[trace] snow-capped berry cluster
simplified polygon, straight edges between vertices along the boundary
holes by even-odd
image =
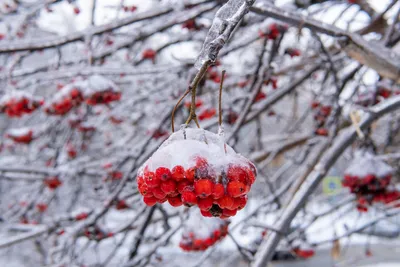
[[[204,219],[199,216],[192,216],[187,222],[185,226],[179,246],[185,251],[202,251],[212,246],[217,242],[224,238],[228,234],[228,229],[229,221],[216,218]]]
[[[55,95],[45,106],[45,112],[51,115],[64,115],[66,114],[75,107],[78,107],[83,101],[83,96],[80,88],[73,84],[64,86],[59,92],[58,91]]]
[[[10,117],[20,117],[26,114],[30,114],[38,108],[43,104],[43,100],[32,96],[24,92],[13,92],[13,93],[5,95],[0,99],[0,113],[4,113]]]
[[[144,197],[144,202],[150,206],[168,201],[171,206],[177,207],[182,205],[191,206],[197,205],[204,217],[214,217],[227,218],[235,215],[237,211],[243,209],[247,202],[247,194],[256,178],[256,169],[250,161],[238,154],[224,142],[223,137],[201,129],[185,129],[172,134],[141,168],[138,173],[137,181],[139,191]]]
[[[6,137],[12,140],[16,143],[25,144],[29,144],[34,138],[34,133],[32,129],[27,127],[25,128],[17,128],[11,129],[7,131]]]
[[[325,127],[327,118],[329,117],[332,111],[332,107],[329,105],[324,105],[317,101],[313,101],[311,104],[311,108],[313,109],[314,113],[314,120],[316,124],[316,127],[315,134],[323,136],[327,136],[328,134],[328,129]]]
[[[267,38],[273,40],[277,39],[279,35],[287,31],[288,28],[287,25],[280,24],[276,23],[271,23],[267,28],[266,30],[259,30],[259,36],[262,38]]]
[[[108,104],[115,101],[119,101],[121,97],[121,93],[115,83],[103,77],[104,76],[96,75],[89,77],[87,81],[87,85],[84,92],[85,99],[87,104],[90,105]]]
[[[354,159],[349,168],[345,172],[342,183],[344,187],[348,187],[351,193],[357,194],[358,208],[361,211],[367,211],[367,205],[378,202],[387,204],[400,198],[400,193],[396,191],[391,190],[388,188],[392,177],[393,169],[389,165],[375,157],[371,153],[367,152],[362,153],[361,151],[357,151]]]

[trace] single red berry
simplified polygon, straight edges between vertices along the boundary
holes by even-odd
[[[174,207],[178,207],[182,205],[183,203],[180,196],[175,196],[177,197],[168,197],[168,201],[170,205]]]
[[[214,186],[213,182],[207,179],[203,179],[196,182],[195,181],[194,188],[196,195],[202,198],[204,198],[212,194],[213,190],[213,186]]]
[[[148,197],[146,195],[143,199],[144,203],[148,206],[154,206],[157,202],[158,201],[157,198],[150,196],[152,197]]]
[[[227,172],[227,176],[230,182],[231,181],[238,181],[243,183],[246,184],[248,183],[247,174],[245,169],[239,166],[234,165],[230,165]]]
[[[167,194],[166,193],[162,191],[160,187],[156,187],[155,189],[154,187],[152,191],[154,196],[155,197],[160,200],[163,199],[165,199]]]
[[[173,193],[177,189],[177,185],[175,181],[171,179],[166,181],[161,184],[161,189],[164,193],[169,194]]]
[[[38,203],[36,206],[37,210],[42,213],[46,211],[48,207],[47,204],[43,203]]]
[[[190,189],[188,188],[193,189],[193,185],[190,181],[186,180],[183,180],[178,183],[177,189],[180,194],[181,194],[185,191],[191,191],[193,190],[188,190]]]
[[[190,167],[192,168],[187,169],[185,172],[186,179],[190,181],[194,181],[195,177],[196,168],[194,167]]]
[[[193,192],[189,191],[184,191],[182,194],[181,198],[184,204],[187,205],[195,205],[197,203],[197,199],[195,194]]]
[[[241,210],[242,209],[246,206],[247,202],[247,196],[240,196],[242,197],[235,198],[234,201],[234,206],[237,210]]]
[[[199,198],[198,201],[198,206],[200,209],[201,210],[208,210],[212,207],[213,203],[213,199],[212,197],[208,197],[206,198]]]
[[[302,258],[308,258],[313,257],[315,253],[314,250],[306,250],[298,249],[299,248],[293,250],[293,252],[298,256]]]
[[[175,166],[172,170],[171,174],[173,179],[179,182],[180,181],[184,179],[185,177],[185,171],[183,167],[179,165]]]
[[[246,194],[246,186],[242,182],[236,181],[232,181],[227,184],[227,191],[228,195],[235,198],[235,197],[239,197]]]
[[[116,207],[117,210],[121,210],[129,208],[129,206],[127,205],[125,200],[121,200],[117,202]]]
[[[213,188],[212,196],[214,199],[218,199],[224,196],[225,192],[224,186],[221,184],[215,184]]]
[[[327,129],[325,128],[319,128],[315,130],[315,134],[317,135],[324,136],[328,136],[328,134],[329,134]]]
[[[163,167],[159,167],[159,169],[158,167],[155,173],[156,177],[162,181],[165,181],[171,178],[172,177],[171,175],[171,171],[167,168]]]
[[[153,194],[150,187],[147,184],[143,183],[138,185],[138,189],[141,194],[141,195],[146,196],[153,196]]]
[[[234,202],[233,198],[230,197],[225,195],[221,198],[217,200],[218,204],[221,209],[232,209],[233,205],[234,207]]]
[[[202,216],[207,217],[213,217],[211,213],[209,212],[211,211],[205,210],[200,210],[200,211],[202,215]]]
[[[150,188],[154,188],[159,186],[161,182],[160,178],[156,176],[153,172],[149,172],[147,173],[146,173],[144,178],[146,183]]]
[[[237,210],[235,210],[223,209],[222,216],[231,217],[231,216],[235,216],[237,212]]]

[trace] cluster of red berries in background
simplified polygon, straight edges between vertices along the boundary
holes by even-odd
[[[229,110],[227,114],[227,115],[224,116],[224,122],[225,122],[230,125],[236,124],[235,123],[239,117],[239,114],[236,112],[232,110]]]
[[[157,53],[155,50],[151,49],[147,49],[142,52],[142,57],[143,59],[147,59],[152,60],[153,64],[155,61],[155,60]]]
[[[89,106],[90,105],[108,104],[115,101],[119,101],[121,98],[121,92],[117,92],[110,89],[108,90],[103,91],[99,92],[96,92],[92,94],[86,98],[86,102]]]
[[[208,119],[209,119],[215,116],[216,112],[216,109],[214,108],[209,108],[204,110],[198,115],[198,119],[201,121]]]
[[[289,55],[291,58],[301,56],[301,51],[299,49],[295,48],[286,48],[284,53]]]
[[[268,80],[264,81],[264,85],[268,85],[271,84],[271,85],[274,90],[278,88],[278,82],[277,78],[273,77],[269,78]]]
[[[123,8],[124,12],[135,12],[137,9],[137,7],[133,5],[129,6],[124,6]]]
[[[9,117],[20,117],[24,115],[25,114],[29,114],[36,110],[38,108],[43,104],[43,101],[34,99],[30,97],[23,95],[15,95],[17,96],[9,97],[7,96],[0,101],[0,113],[4,113]]]
[[[212,246],[217,242],[225,237],[228,233],[228,229],[229,221],[223,221],[223,223],[217,225],[217,228],[211,229],[209,235],[205,237],[197,235],[195,231],[190,231],[186,233],[183,233],[182,238],[179,245],[184,251],[203,251]]]
[[[256,178],[256,171],[254,166],[250,162],[247,167],[233,164],[229,165],[226,173],[222,173],[221,177],[212,177],[213,171],[206,159],[199,156],[195,161],[195,165],[186,169],[179,165],[170,169],[163,167],[157,168],[154,172],[145,167],[143,172],[137,178],[139,192],[144,196],[144,202],[149,206],[168,201],[171,206],[176,207],[183,205],[190,206],[197,206],[201,209],[201,214],[206,217],[213,217],[227,218],[235,215],[237,211],[243,209],[247,202],[247,194]]]
[[[260,91],[256,96],[254,101],[257,102],[258,102],[266,98],[267,96],[264,92]]]
[[[400,199],[400,192],[389,188],[392,176],[391,167],[383,162],[370,157],[366,159],[361,159],[360,157],[356,157],[357,163],[356,167],[352,166],[345,173],[342,183],[344,187],[348,187],[351,193],[356,195],[357,201],[357,209],[361,212],[368,212],[368,207],[374,203],[379,203],[388,204]],[[385,169],[386,170],[380,173],[372,171],[371,166]],[[355,168],[360,168],[364,169],[360,174],[356,174]],[[364,174],[366,169],[369,174]]]
[[[55,190],[56,189],[62,185],[62,183],[57,176],[53,176],[51,177],[47,177],[43,182],[46,187],[47,187],[51,190]]]
[[[328,118],[332,111],[332,107],[329,105],[323,105],[319,102],[314,100],[311,104],[311,108],[313,109],[314,115],[314,120],[316,124],[315,134],[323,136],[327,136],[329,133],[327,128],[325,127],[327,118]]]
[[[186,21],[182,24],[182,28],[185,28],[189,30],[194,31],[201,29],[201,26],[197,24],[195,20],[193,19],[191,19]]]
[[[16,143],[25,144],[30,144],[33,139],[34,138],[32,130],[27,129],[22,132],[18,131],[19,132],[9,131],[6,135],[6,137],[12,140]]]
[[[304,249],[298,248],[294,248],[292,251],[295,255],[301,258],[306,259],[313,257],[315,255],[315,251],[311,249]]]
[[[203,104],[203,102],[200,98],[196,98],[195,105],[196,108],[200,108]],[[185,102],[184,106],[188,109],[190,109],[191,105],[191,103],[192,102],[189,101]]]
[[[110,232],[107,232],[101,229],[100,227],[96,226],[89,226],[84,230],[84,234],[88,239],[93,240],[100,240],[105,238],[114,236],[114,234]]]
[[[276,23],[271,23],[268,27],[266,31],[260,30],[259,31],[259,36],[262,38],[267,38],[271,40],[274,40],[278,38],[282,33],[286,32],[288,28],[287,25],[280,24]]]
[[[73,88],[70,90],[66,87],[59,92],[60,96],[55,98],[58,99],[54,101],[45,107],[45,112],[51,115],[64,115],[66,114],[75,107],[79,106],[83,101],[83,96],[81,91],[77,88]]]

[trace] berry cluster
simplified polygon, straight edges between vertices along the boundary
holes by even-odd
[[[271,40],[273,40],[277,39],[280,35],[281,34],[287,31],[288,27],[286,25],[275,23],[271,23],[273,24],[270,24],[265,32],[261,30],[259,30],[259,36],[262,38],[267,38]]]
[[[284,53],[289,55],[291,58],[300,56],[301,54],[300,50],[295,48],[286,48]]]
[[[155,50],[151,49],[147,49],[143,51],[142,56],[143,59],[148,59],[153,61],[154,64],[157,53]]]
[[[374,203],[379,203],[388,204],[400,198],[400,192],[389,189],[390,182],[392,177],[393,170],[390,166],[376,158],[371,154],[368,153],[364,155],[357,155],[351,165],[346,171],[342,183],[344,187],[348,187],[351,193],[355,194],[357,198],[357,209],[362,212],[368,211],[367,206],[371,205]]]
[[[199,219],[197,219],[196,223],[190,227],[188,227],[185,229],[180,242],[179,245],[184,251],[203,251],[212,246],[217,242],[223,239],[228,233],[228,229],[229,221],[224,221],[216,219],[213,219],[217,221],[201,221],[199,224]]]
[[[6,135],[6,137],[11,139],[16,143],[24,144],[28,144],[34,139],[33,132],[31,129],[27,128],[22,128],[20,129],[13,129],[8,131]]]
[[[198,118],[200,121],[212,118],[216,113],[216,109],[214,108],[210,108],[203,110],[198,116]]]
[[[58,188],[58,187],[62,185],[62,183],[57,176],[52,176],[54,177],[49,177],[44,180],[43,182],[50,190],[54,190]]]
[[[69,86],[64,86],[56,95],[53,101],[47,105],[45,107],[45,112],[51,115],[64,115],[66,114],[75,107],[79,106],[83,101],[83,96],[81,92],[78,88],[71,87]]]
[[[24,115],[25,114],[29,114],[36,110],[38,108],[43,104],[42,100],[35,99],[27,95],[23,94],[15,94],[12,96],[4,96],[0,101],[0,113],[4,113],[9,117],[20,117]]]
[[[214,134],[207,132],[207,143],[195,140],[176,140],[179,135],[184,135],[187,139],[195,137],[198,132],[203,130],[186,129],[185,134],[181,131],[174,133],[142,168],[138,174],[137,180],[139,192],[144,196],[144,202],[149,206],[168,201],[171,206],[176,207],[183,205],[188,206],[198,206],[203,217],[214,217],[227,218],[235,215],[237,211],[243,209],[247,202],[247,194],[256,178],[256,169],[251,162],[237,154],[226,144],[214,147],[212,143]],[[177,160],[169,153],[176,153],[174,143],[181,143],[179,147],[181,155],[177,155]],[[155,162],[167,161],[164,165],[153,168]],[[187,155],[188,162],[177,163],[183,160],[183,155]],[[215,159],[210,159],[210,154],[214,155]],[[223,150],[227,148],[227,155]],[[211,154],[207,153],[209,148]]]
[[[85,102],[89,105],[91,105],[108,104],[114,101],[119,101],[121,98],[121,94],[120,92],[116,92],[111,89],[109,90],[100,92],[96,92],[88,97]]]
[[[189,30],[194,31],[201,29],[201,26],[197,24],[195,20],[194,19],[190,19],[186,21],[182,24],[182,28],[185,28]]]
[[[99,227],[95,225],[96,226],[90,226],[86,228],[85,227],[84,234],[88,239],[93,240],[99,240],[103,239],[107,237],[112,237],[114,234],[110,232],[107,232],[103,230]]]
[[[292,251],[295,255],[301,258],[306,259],[313,257],[315,255],[315,251],[311,249],[304,249],[298,248],[294,248]]]
[[[323,105],[317,101],[313,101],[311,104],[311,108],[313,109],[314,113],[314,120],[316,124],[316,127],[315,134],[323,136],[327,136],[328,134],[328,129],[324,126],[326,126],[326,121],[330,114],[331,114],[332,108],[330,105]]]

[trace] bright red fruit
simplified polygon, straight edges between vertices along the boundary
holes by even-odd
[[[201,211],[202,210],[208,210],[212,207],[213,203],[213,198],[211,197],[206,197],[208,198],[204,198],[198,199],[198,203],[197,204]]]
[[[247,192],[245,184],[241,183],[243,182],[236,181],[232,181],[227,184],[227,191],[228,195],[235,198],[246,194]]]
[[[175,166],[172,170],[171,175],[174,180],[178,182],[184,179],[185,177],[185,171],[183,167],[179,165]]]
[[[159,169],[158,167],[155,173],[156,177],[162,181],[165,181],[171,178],[172,177],[171,172],[168,168],[163,167],[159,167]]]
[[[189,191],[188,192],[187,190],[182,193],[182,198],[181,198],[184,204],[187,205],[193,205],[197,204],[197,200],[196,196],[193,192]]]
[[[165,192],[160,189],[162,188],[156,187],[155,189],[154,187],[152,191],[154,196],[155,197],[160,200],[161,200],[166,198],[166,194]]]
[[[177,197],[168,197],[168,199],[167,199],[170,205],[174,207],[178,207],[182,205],[183,203],[180,196],[175,196]]]
[[[156,176],[153,172],[150,172],[146,174],[144,179],[145,179],[146,184],[151,188],[155,188],[159,186],[161,182],[160,178]]]
[[[164,193],[169,194],[175,192],[177,188],[177,185],[175,181],[171,179],[169,180],[168,180],[164,182],[162,182],[161,187],[161,189]]]
[[[213,191],[213,182],[207,179],[203,179],[196,182],[195,182],[194,186],[195,194],[201,198],[204,198],[211,195]]]
[[[217,201],[219,206],[220,206],[221,209],[232,209],[234,205],[234,201],[233,198],[230,197],[225,195],[226,196],[224,196]]]
[[[224,196],[225,192],[224,186],[221,184],[215,184],[213,188],[212,196],[214,199],[218,199]]]
[[[157,203],[157,199],[155,197],[151,197],[145,196],[143,199],[144,203],[148,206],[153,206]]]

